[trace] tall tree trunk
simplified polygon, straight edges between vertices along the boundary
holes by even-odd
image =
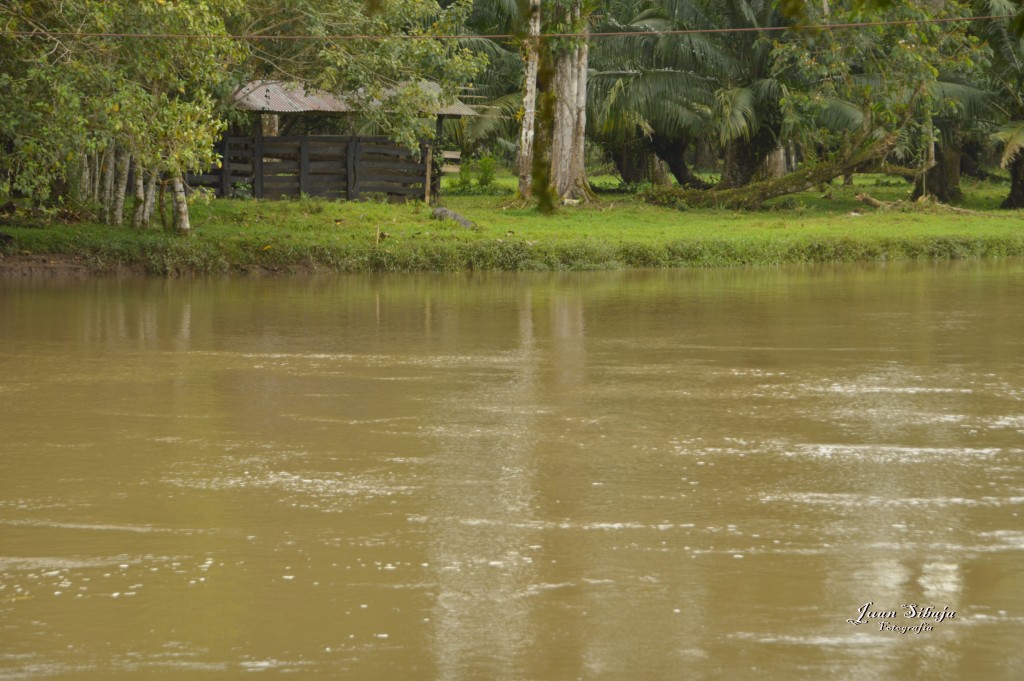
[[[1010,172],[1011,180],[1011,188],[1009,196],[1000,206],[1005,209],[1017,209],[1024,208],[1024,151],[1018,151],[1011,162],[1007,166]]]
[[[781,144],[766,155],[757,174],[757,179],[774,179],[779,178],[786,174],[787,170],[786,151],[785,147]]]
[[[138,229],[143,228],[146,224],[146,202],[145,179],[145,170],[140,164],[137,158],[134,162],[134,202],[132,220],[132,227]]]
[[[160,174],[158,170],[154,169],[149,172],[145,195],[145,205],[143,219],[143,226],[150,226],[155,208],[157,195],[157,185],[159,181]]]
[[[83,203],[87,201],[91,194],[90,161],[88,155],[83,155],[80,159],[80,177],[77,191],[76,198],[79,203]]]
[[[102,207],[102,222],[108,225],[112,223],[113,210],[114,187],[116,176],[116,161],[117,153],[115,145],[112,142],[104,153],[103,168]]]
[[[124,220],[124,208],[131,162],[131,155],[128,150],[124,149],[118,154],[117,161],[117,179],[115,189],[113,204],[113,224],[119,226],[123,224]]]
[[[91,172],[92,185],[90,193],[93,203],[99,203],[101,194],[102,176],[101,167],[102,169],[101,153],[97,151],[92,154],[92,174]]]
[[[180,171],[175,171],[172,177],[173,197],[176,226],[179,232],[186,235],[190,234],[191,228],[190,224],[188,204],[183,177]]]
[[[564,200],[590,200],[593,196],[585,172],[585,138],[588,49],[585,36],[580,43],[570,49],[560,51],[555,57],[554,79],[552,85],[556,106],[552,130],[551,165],[551,180],[556,196]],[[585,22],[581,22],[581,0],[575,0],[568,16],[570,25],[581,25],[581,32],[586,32]]]
[[[521,197],[526,198],[531,197],[532,170],[534,149],[537,82],[539,63],[539,39],[541,24],[541,0],[530,0],[529,37],[525,44],[526,58],[525,85],[518,165],[519,175],[519,192]]]
[[[963,200],[963,195],[960,185],[960,166],[961,162],[959,150],[953,146],[936,144],[934,154],[934,164],[920,177],[916,180],[912,198],[915,200],[926,194],[935,198],[942,203],[957,203]]]

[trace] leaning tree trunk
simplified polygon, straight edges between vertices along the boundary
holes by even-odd
[[[624,184],[633,184],[651,181],[654,155],[648,143],[643,138],[604,144]]]
[[[176,226],[179,232],[185,235],[190,234],[191,228],[190,224],[188,204],[183,177],[180,171],[175,171],[172,177],[173,195],[173,200],[175,212],[175,218]]]
[[[1011,191],[1007,198],[1000,206],[1005,209],[1017,209],[1024,208],[1024,150],[1017,152],[1013,159],[1007,166],[1010,172],[1011,180]]]
[[[960,151],[952,146],[935,144],[935,163],[921,176],[917,178],[912,196],[914,200],[926,195],[931,196],[943,203],[957,203],[963,200],[963,195],[960,185],[961,164]]]
[[[539,62],[539,39],[541,23],[541,0],[530,0],[529,37],[525,44],[526,58],[525,85],[519,159],[519,192],[521,197],[526,198],[531,196],[532,171],[534,147],[536,102],[537,96],[537,81]]]
[[[657,156],[667,164],[670,171],[681,187],[688,187],[702,189],[711,188],[710,184],[693,174],[685,160],[685,154],[689,145],[689,139],[672,137],[656,134],[652,138],[652,146]]]

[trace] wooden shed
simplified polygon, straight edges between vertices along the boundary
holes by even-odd
[[[426,142],[417,150],[411,150],[382,137],[346,135],[265,135],[263,127],[263,114],[294,115],[322,114],[351,115],[357,112],[344,98],[282,82],[261,80],[248,83],[233,94],[234,105],[238,110],[252,113],[252,134],[245,136],[226,135],[220,143],[222,167],[201,175],[189,176],[189,185],[212,188],[218,196],[232,196],[244,185],[256,199],[296,198],[302,195],[351,200],[358,200],[368,194],[384,194],[390,197],[421,198],[429,201],[438,184],[432,173],[432,150]],[[469,106],[458,101],[430,113],[437,116],[439,132],[443,118],[477,115]],[[432,82],[420,85],[433,94],[441,92]]]

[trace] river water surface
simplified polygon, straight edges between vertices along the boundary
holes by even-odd
[[[654,680],[1021,679],[1024,652],[1024,262],[999,261],[896,266],[563,274],[345,277],[178,281],[0,282],[0,678],[233,678],[251,672],[294,672],[298,678],[486,680]],[[906,618],[910,605],[952,615]]]

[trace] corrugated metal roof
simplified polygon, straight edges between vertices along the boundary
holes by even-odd
[[[306,90],[301,85],[279,81],[259,80],[253,81],[238,89],[234,95],[235,107],[241,110],[271,113],[292,113],[313,112],[336,113],[352,113],[357,110],[348,104],[340,97],[320,91]],[[476,116],[476,112],[464,103],[457,101],[432,113],[437,115],[460,116]],[[423,82],[420,86],[431,94],[438,95],[441,89],[434,83]]]

